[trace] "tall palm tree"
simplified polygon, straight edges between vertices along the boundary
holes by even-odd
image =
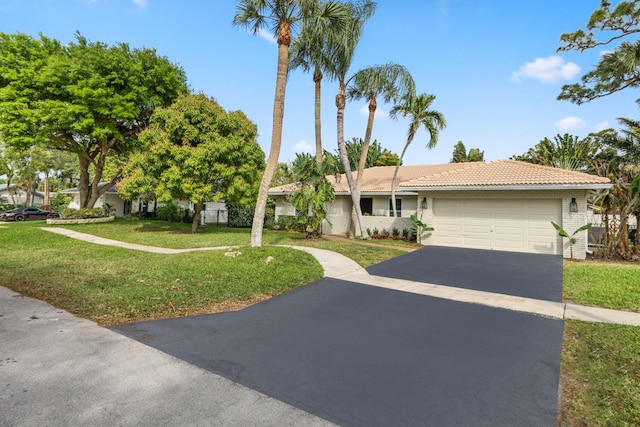
[[[429,133],[430,137],[426,147],[430,149],[434,148],[437,143],[439,135],[439,131],[446,127],[446,120],[440,111],[430,109],[431,105],[435,99],[434,95],[424,93],[419,95],[408,95],[402,98],[401,103],[393,107],[390,112],[390,117],[395,119],[399,116],[410,120],[407,136],[407,141],[401,153],[400,160],[394,171],[391,190],[393,215],[397,216],[395,195],[397,174],[407,149],[413,140],[418,130],[424,126],[425,130]]]
[[[348,22],[348,8],[342,3],[330,1],[320,3],[315,11],[316,18],[331,16],[331,20],[311,18],[310,25],[303,25],[300,35],[292,43],[290,53],[289,66],[290,70],[301,68],[306,72],[313,71],[313,78],[315,89],[314,109],[315,117],[315,131],[316,161],[321,163],[323,156],[321,129],[321,83],[325,74],[331,80],[335,80],[337,75],[333,59],[328,48],[341,33]]]
[[[361,0],[356,3],[349,3],[348,6],[351,18],[340,40],[331,47],[339,82],[339,90],[336,96],[337,118],[337,133],[339,156],[344,168],[352,199],[353,205],[356,210],[356,217],[361,238],[366,238],[367,234],[365,232],[362,219],[362,213],[356,191],[356,186],[352,175],[344,140],[344,110],[346,106],[347,94],[346,76],[351,64],[357,45],[362,34],[364,25],[375,11],[376,3],[370,0]]]
[[[409,71],[403,66],[392,63],[383,65],[367,67],[360,70],[351,77],[347,83],[347,99],[352,100],[367,100],[369,112],[365,136],[358,165],[358,174],[356,179],[354,205],[352,217],[355,213],[355,204],[359,205],[360,201],[361,186],[363,173],[366,165],[375,115],[377,108],[377,98],[381,97],[385,103],[393,102],[397,103],[402,96],[415,93],[415,83]]]
[[[275,171],[277,167],[281,144],[286,87],[289,57],[289,50],[295,30],[300,23],[321,30],[324,26],[323,21],[328,17],[319,17],[314,12],[318,9],[319,0],[239,0],[232,24],[249,30],[254,34],[265,28],[269,28],[277,41],[278,49],[277,73],[273,111],[273,123],[270,150],[265,169],[261,182],[254,212],[251,236],[251,246],[261,246],[268,191]]]

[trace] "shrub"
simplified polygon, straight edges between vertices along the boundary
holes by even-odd
[[[252,228],[254,210],[251,209],[229,205],[227,205],[228,215],[228,227],[235,228]]]
[[[299,225],[297,216],[293,215],[280,215],[275,223],[277,227],[282,230],[295,230],[299,229]]]
[[[60,193],[57,193],[50,201],[50,209],[56,212],[59,212],[64,209],[67,208],[72,199],[72,197],[68,195]]]
[[[165,220],[171,223],[181,221],[184,216],[184,210],[179,206],[173,202],[170,202],[156,209],[156,218],[161,220]]]

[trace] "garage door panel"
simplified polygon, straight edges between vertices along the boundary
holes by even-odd
[[[463,200],[459,199],[434,199],[434,242],[439,245],[541,253],[560,254],[562,249],[561,242],[550,222],[561,223],[561,201],[557,199],[530,200],[522,199],[504,199],[500,200],[486,199]]]

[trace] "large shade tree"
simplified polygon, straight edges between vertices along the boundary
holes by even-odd
[[[37,39],[24,34],[12,34],[0,33],[0,133],[7,144],[27,149],[39,145],[73,153],[78,156],[80,207],[92,207],[110,185],[99,187],[101,180],[113,185],[120,177],[122,169],[117,169],[113,175],[104,177],[104,167],[110,156],[125,157],[138,148],[137,136],[147,125],[154,108],[170,105],[179,94],[187,91],[186,77],[182,69],[151,49],[132,49],[125,42],[112,46],[99,42],[91,42],[76,32],[76,41],[64,46],[57,41],[43,36]]]
[[[435,99],[434,95],[422,93],[418,95],[410,94],[403,97],[400,103],[394,106],[390,112],[390,117],[394,119],[401,117],[409,119],[409,123],[407,135],[407,140],[400,156],[400,161],[394,171],[391,188],[392,207],[394,217],[397,216],[396,201],[395,197],[397,176],[401,164],[407,149],[413,140],[418,130],[423,126],[429,134],[429,140],[426,146],[429,150],[437,145],[440,130],[446,128],[446,121],[443,114],[436,110],[431,109],[431,105]]]
[[[278,52],[277,67],[272,125],[271,143],[265,170],[260,185],[252,224],[251,241],[251,246],[261,246],[268,191],[277,166],[281,146],[287,76],[289,63],[289,48],[300,24],[309,27],[311,31],[321,31],[327,27],[326,21],[343,19],[330,13],[326,16],[317,13],[319,5],[318,0],[239,0],[232,24],[249,30],[254,34],[258,34],[262,30],[268,30],[277,40]],[[328,12],[340,12],[340,8],[334,9],[327,9]]]
[[[565,33],[561,35],[560,39],[563,44],[557,51],[569,51],[574,50],[580,52],[599,47],[607,47],[607,53],[603,54],[595,68],[584,75],[580,83],[570,84],[563,87],[558,99],[565,100],[580,104],[629,88],[640,88],[640,40],[636,37],[640,32],[640,9],[637,1],[622,1],[612,8],[611,2],[607,0],[602,0],[599,8],[592,13],[586,25],[586,30],[580,29],[570,33]]]
[[[337,110],[337,143],[341,162],[344,168],[345,174],[349,187],[353,204],[356,211],[357,228],[361,237],[366,238],[362,217],[362,213],[357,193],[356,184],[353,177],[346,149],[344,135],[344,112],[347,100],[347,76],[358,44],[366,22],[374,14],[377,4],[370,0],[362,0],[356,3],[348,3],[350,18],[344,29],[343,36],[339,38],[340,41],[335,43],[330,47],[334,60],[339,83],[338,92],[335,99]]]
[[[250,206],[254,203],[257,192],[257,187],[264,165],[264,154],[256,140],[257,128],[241,111],[227,112],[213,100],[201,95],[181,95],[170,107],[156,110],[151,118],[149,128],[141,133],[140,140],[144,145],[142,150],[132,156],[125,170],[125,177],[118,185],[118,193],[129,200],[141,194],[154,194],[158,201],[167,202],[174,200],[190,200],[195,206],[191,232],[196,232],[203,204],[208,201],[223,201],[235,205]]]

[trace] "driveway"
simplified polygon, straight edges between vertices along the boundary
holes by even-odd
[[[435,246],[429,246],[400,257],[370,267],[366,270],[373,275],[444,285],[557,302],[562,302],[563,260],[561,256],[459,248]]]
[[[555,426],[563,321],[529,314],[429,297],[330,278],[326,278],[237,312],[121,325],[112,329],[150,346],[327,420],[343,426],[458,426],[463,425],[486,426]],[[429,247],[369,268],[368,273],[432,283],[448,284],[464,288],[495,291],[555,301],[561,294],[561,258],[500,252]]]

